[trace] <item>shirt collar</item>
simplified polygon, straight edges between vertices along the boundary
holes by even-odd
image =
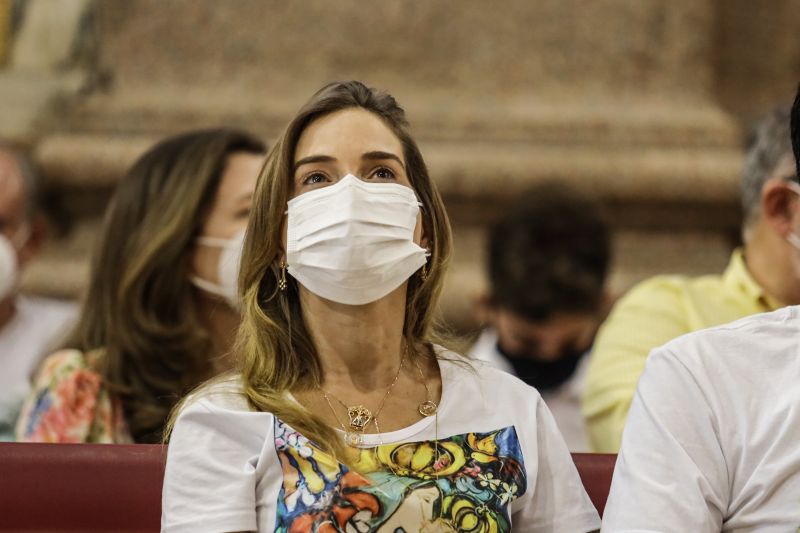
[[[762,287],[757,283],[748,270],[745,261],[742,249],[738,247],[732,254],[730,261],[723,275],[723,283],[730,288],[744,292],[747,296],[767,310],[775,310],[786,306],[783,303],[766,293]]]

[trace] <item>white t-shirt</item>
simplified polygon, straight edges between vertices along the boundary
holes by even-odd
[[[623,435],[621,452],[615,469],[610,497],[605,510],[603,532],[669,532],[716,533],[723,532],[796,533],[800,527],[800,314],[800,307],[791,307],[767,314],[756,315],[722,326],[683,336],[652,352],[636,392]]]
[[[30,389],[31,375],[42,358],[58,347],[58,343],[62,341],[76,318],[77,307],[74,303],[21,295],[17,298],[15,315],[0,331],[0,409],[0,440],[10,439],[13,434],[14,423],[20,408]]]
[[[552,414],[570,452],[589,452],[589,447],[585,423],[581,410],[581,402],[588,365],[589,357],[585,355],[578,364],[573,374],[567,381],[551,390],[540,392],[542,398]],[[514,375],[514,368],[497,349],[497,332],[490,328],[486,328],[480,335],[470,351],[470,357],[484,361],[499,369]]]
[[[584,532],[599,529],[599,518],[582,485],[576,469],[551,416],[536,391],[510,375],[476,362],[472,366],[440,359],[443,389],[438,418],[430,416],[404,429],[378,435],[367,435],[350,471],[271,413],[249,411],[235,381],[220,384],[192,399],[178,417],[169,447],[163,491],[162,532],[281,531],[311,531],[319,524],[332,519],[340,527],[330,531],[377,532],[457,531],[484,524],[486,531],[514,532]],[[460,359],[458,355],[441,351],[439,356]],[[437,436],[439,454],[434,453]]]

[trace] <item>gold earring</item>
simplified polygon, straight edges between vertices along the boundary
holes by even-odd
[[[286,269],[287,265],[286,265],[285,261],[282,261],[280,267],[280,275],[278,285],[280,291],[285,291],[287,287],[286,273]]]
[[[424,283],[426,281],[428,277],[428,273],[427,262],[421,267],[420,276],[421,279]]]

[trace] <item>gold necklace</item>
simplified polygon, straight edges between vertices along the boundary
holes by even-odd
[[[330,408],[337,422],[340,426],[345,435],[344,439],[346,444],[351,447],[358,447],[361,445],[362,439],[361,435],[357,433],[349,432],[345,426],[341,421],[338,416],[326,393],[320,389],[320,391]]]
[[[418,412],[424,417],[434,416],[435,431],[434,444],[434,465],[439,464],[440,460],[438,425],[438,404],[431,399],[431,395],[424,374],[416,357],[412,358],[419,373],[423,385],[426,391],[426,400],[419,404],[418,408]],[[438,472],[434,472],[434,475],[438,480],[439,476]]]
[[[383,397],[374,415],[369,409],[362,405],[349,406],[334,395],[327,392],[320,387],[319,391],[328,405],[335,419],[345,434],[344,440],[349,447],[361,447],[363,440],[362,433],[371,420],[380,439],[381,432],[378,419],[387,399],[399,378],[408,350],[407,342],[404,346],[404,352],[397,372],[392,382]],[[422,383],[426,391],[426,399],[418,405],[418,413],[424,417],[435,416],[435,462],[439,461],[438,436],[438,404],[432,400],[428,385],[420,365],[416,358],[412,358],[417,369]],[[350,420],[350,431],[340,419],[329,398],[329,393],[341,405],[346,409]]]
[[[329,393],[320,387],[319,390],[324,399],[325,399],[335,418],[345,433],[345,442],[352,447],[359,447],[363,441],[362,434],[369,422],[374,421],[383,409],[386,401],[399,378],[402,370],[407,350],[404,350],[397,373],[387,389],[374,415],[366,406],[360,404],[353,406],[349,406],[331,393]],[[329,394],[340,404],[346,409],[349,420],[349,431],[339,418],[329,398]]]
[[[422,402],[418,405],[418,413],[424,417],[434,416],[434,463],[432,475],[437,479],[441,476],[436,470],[436,466],[440,464],[439,432],[438,431],[438,404],[432,400],[428,385],[421,367],[416,357],[411,357],[418,371],[422,383],[426,391],[426,400]],[[379,426],[378,412],[373,419],[377,434],[380,447],[383,445],[381,437],[382,432]],[[396,477],[398,475],[393,466],[387,463],[386,465]],[[407,343],[405,353],[409,352]],[[337,422],[340,423],[337,416]]]
[[[438,413],[438,404],[431,399],[431,395],[423,372],[416,358],[412,358],[419,373],[421,381],[426,391],[426,400],[422,402],[418,405],[418,413],[424,417],[428,417]]]

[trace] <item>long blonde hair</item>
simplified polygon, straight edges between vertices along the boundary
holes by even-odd
[[[324,379],[317,351],[303,320],[297,283],[288,275],[286,291],[279,291],[281,244],[284,215],[291,190],[295,151],[299,138],[307,126],[323,116],[349,108],[362,108],[380,117],[401,142],[409,180],[420,201],[424,231],[430,241],[430,255],[427,278],[413,275],[408,282],[403,336],[411,346],[422,342],[429,346],[436,337],[434,315],[451,253],[451,230],[442,199],[431,179],[419,149],[409,132],[404,112],[391,95],[368,87],[356,81],[327,84],[301,108],[268,155],[257,185],[243,252],[239,288],[243,303],[243,318],[235,348],[239,358],[244,393],[253,408],[272,413],[324,449],[342,456],[342,440],[321,418],[289,399],[287,392],[293,389],[306,389],[319,386]]]

